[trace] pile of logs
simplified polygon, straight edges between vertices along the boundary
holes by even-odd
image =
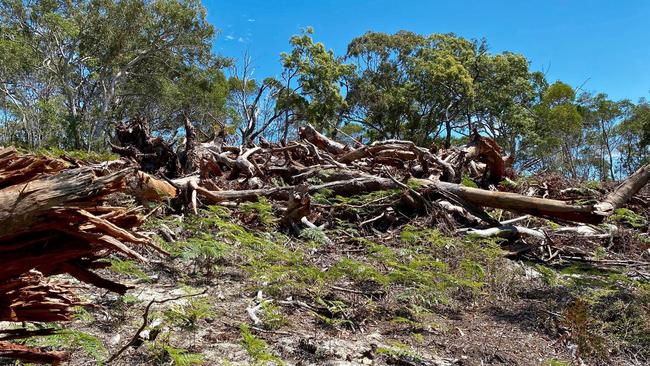
[[[18,153],[14,148],[0,148],[0,321],[21,322],[44,322],[70,320],[72,306],[83,305],[75,295],[69,282],[51,276],[66,274],[86,283],[122,294],[129,288],[100,276],[93,271],[108,265],[103,259],[115,252],[145,262],[146,258],[134,246],[148,247],[158,250],[149,238],[136,230],[144,219],[139,208],[113,207],[105,201],[112,192],[127,192],[141,202],[168,200],[171,207],[195,213],[202,204],[235,205],[265,197],[273,201],[281,213],[280,224],[290,228],[300,225],[312,227],[320,215],[309,196],[321,192],[345,196],[390,189],[402,191],[401,202],[409,208],[402,216],[440,212],[472,223],[467,230],[483,236],[530,234],[544,237],[543,233],[519,228],[497,220],[486,213],[483,208],[495,208],[567,222],[599,223],[624,204],[650,180],[650,165],[643,167],[596,203],[580,204],[530,195],[499,191],[499,183],[513,178],[512,161],[492,139],[473,133],[466,145],[449,149],[417,147],[412,141],[388,140],[365,144],[353,140],[347,145],[329,138],[308,125],[300,129],[297,140],[286,143],[270,143],[262,139],[257,145],[228,146],[224,134],[216,134],[209,142],[198,142],[192,125],[187,120],[184,150],[180,151],[162,139],[151,137],[144,121],[118,125],[117,144],[112,147],[123,159],[85,166],[65,160]],[[0,357],[12,357],[34,362],[59,362],[66,356],[59,352],[48,352],[7,342],[12,339],[47,334],[48,330],[0,330]],[[360,218],[360,226],[377,223],[388,216],[387,211],[374,218]],[[461,183],[470,178],[477,187]]]
[[[184,172],[185,177],[169,180],[170,185],[185,194],[185,199],[196,210],[197,197],[207,203],[230,204],[245,201],[254,201],[261,197],[287,202],[299,189],[312,194],[324,189],[338,195],[350,195],[386,189],[404,189],[413,201],[428,201],[440,208],[439,202],[453,203],[446,209],[477,218],[485,224],[494,225],[494,220],[484,213],[481,207],[497,208],[546,218],[593,224],[600,223],[617,208],[621,207],[650,180],[650,166],[644,166],[598,203],[590,204],[577,204],[565,201],[499,191],[498,183],[513,177],[512,158],[504,155],[494,140],[474,133],[466,145],[452,149],[425,148],[417,146],[411,141],[391,140],[379,141],[366,145],[357,142],[351,147],[326,137],[308,125],[299,130],[299,140],[282,145],[262,141],[256,146],[224,146],[223,140],[186,144],[192,151],[186,151],[185,157],[193,157],[191,164],[184,164],[193,168]],[[470,178],[482,188],[470,187],[460,184],[463,177]],[[414,202],[421,207],[423,202]]]
[[[83,305],[75,295],[69,282],[50,277],[59,274],[67,274],[83,282],[124,295],[128,287],[101,277],[92,270],[108,266],[101,259],[118,252],[144,262],[145,258],[130,246],[135,245],[154,247],[150,239],[133,230],[143,221],[138,208],[113,207],[102,204],[108,194],[122,190],[127,186],[128,178],[134,176],[137,170],[123,162],[78,166],[64,160],[40,156],[19,154],[14,148],[0,148],[0,155],[0,268],[0,321],[17,322],[48,322],[69,320],[74,306]],[[60,352],[48,352],[11,343],[7,341],[33,335],[45,335],[46,331],[35,333],[26,329],[0,330],[0,357],[18,358],[30,362],[57,363],[66,356]]]

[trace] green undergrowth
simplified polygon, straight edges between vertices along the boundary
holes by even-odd
[[[269,227],[273,227],[278,221],[274,214],[272,205],[267,198],[263,197],[259,197],[257,202],[247,202],[240,205],[240,208],[243,213],[248,215],[252,215],[264,226]]]
[[[313,315],[327,325],[354,327],[355,315],[343,309],[352,306],[349,299],[332,290],[332,286],[357,291],[369,298],[363,305],[371,312],[381,308],[373,305],[377,301],[397,302],[399,307],[418,306],[429,311],[439,306],[455,306],[482,296],[498,296],[505,283],[509,283],[512,274],[504,265],[503,254],[497,242],[474,237],[462,239],[445,236],[435,229],[406,226],[401,229],[397,238],[382,245],[359,235],[358,227],[350,222],[339,220],[338,225],[326,230],[304,230],[298,238],[288,236],[266,225],[255,228],[244,226],[236,214],[225,208],[213,205],[185,223],[185,232],[191,236],[176,244],[174,250],[181,260],[194,262],[196,267],[206,268],[206,259],[239,268],[247,274],[251,290],[263,289],[264,293],[275,298],[306,298],[317,310]],[[355,248],[353,254],[330,252],[325,260],[322,254],[328,246],[325,238],[336,238],[341,249],[350,246]]]
[[[208,297],[195,297],[183,302],[177,303],[172,305],[163,312],[163,316],[167,323],[174,327],[191,332],[196,332],[199,328],[201,321],[213,317],[214,313],[211,301]]]
[[[583,264],[569,266],[562,268],[554,268],[538,265],[537,269],[546,284],[555,291],[564,294],[560,298],[565,299],[554,304],[561,325],[569,329],[571,340],[578,345],[580,356],[606,362],[619,353],[631,355],[639,359],[650,360],[650,284],[635,279],[622,272],[615,270],[605,270]]]
[[[335,195],[334,192],[328,189],[322,189],[312,195],[312,202],[319,204],[329,205],[333,211],[350,215],[359,215],[363,216],[375,211],[379,208],[384,208],[386,204],[396,200],[401,194],[403,190],[397,189],[392,189],[376,191],[357,195],[349,196]]]
[[[284,365],[284,363],[281,359],[270,352],[267,344],[264,340],[257,337],[252,333],[248,325],[244,324],[240,325],[241,340],[241,344],[253,362],[254,365]]]
[[[478,188],[478,186],[475,181],[470,178],[469,176],[465,175],[463,175],[461,179],[461,185],[467,187],[474,188]]]
[[[64,329],[55,324],[43,324],[38,327],[58,329],[55,334],[45,336],[33,337],[26,340],[25,344],[32,347],[42,347],[57,350],[64,350],[67,352],[81,352],[87,357],[91,358],[97,365],[102,365],[107,356],[107,352],[101,340],[92,334],[77,330],[69,329]]]
[[[255,204],[243,212],[215,206],[203,211],[197,216],[187,218],[183,225],[184,240],[174,244],[180,260],[191,263],[203,263],[208,257],[220,266],[214,268],[212,275],[218,277],[221,270],[235,268],[245,275],[244,283],[252,295],[262,289],[265,301],[259,314],[264,329],[277,330],[286,325],[285,308],[277,301],[289,298],[300,300],[310,307],[304,309],[320,327],[358,331],[368,319],[385,320],[389,326],[403,330],[415,344],[429,328],[445,332],[445,326],[437,324],[442,310],[463,311],[464,307],[481,302],[503,301],[517,295],[526,285],[522,283],[523,269],[510,263],[504,257],[498,241],[476,237],[449,237],[437,230],[423,225],[407,225],[392,231],[391,236],[364,235],[359,227],[350,221],[339,220],[328,229],[303,230],[299,236],[290,236],[279,231],[271,221],[247,223],[248,215],[263,215],[266,209]],[[598,269],[585,264],[560,267],[535,265],[544,283],[555,295],[544,295],[559,327],[569,329],[571,342],[577,344],[584,359],[607,361],[619,352],[646,358],[650,355],[650,286],[619,271]],[[242,328],[242,345],[256,363],[281,363],[263,340],[252,335],[250,329]],[[399,347],[393,347],[381,356],[387,359],[413,361],[415,356],[401,351]],[[168,311],[166,322],[192,329],[192,321],[172,320]]]
[[[204,365],[205,356],[199,353],[194,353],[184,348],[171,345],[171,335],[169,332],[165,332],[157,337],[155,341],[151,342],[146,342],[146,346],[149,354],[148,358],[156,364],[162,365],[187,366]]]
[[[620,208],[615,210],[613,214],[607,219],[610,221],[616,223],[620,223],[627,226],[631,228],[637,229],[646,227],[647,223],[646,219],[642,216],[626,208]]]
[[[109,258],[110,266],[108,269],[114,272],[121,274],[147,282],[151,281],[150,277],[142,270],[138,264],[131,260],[124,260],[117,258]]]
[[[378,347],[376,352],[385,359],[389,364],[404,365],[425,365],[431,363],[408,345],[394,341],[389,345]]]

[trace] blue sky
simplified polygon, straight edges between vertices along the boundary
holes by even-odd
[[[214,46],[216,52],[226,56],[240,58],[247,49],[252,58],[258,77],[278,75],[280,71],[279,53],[289,50],[288,39],[306,26],[314,26],[314,38],[334,50],[337,55],[343,54],[349,41],[356,36],[370,30],[391,33],[402,29],[424,34],[452,32],[467,38],[486,38],[493,53],[507,50],[524,54],[531,62],[531,69],[544,71],[550,81],[561,80],[589,91],[604,92],[614,99],[650,97],[650,1],[633,0],[605,1],[564,1],[558,0],[536,1],[474,1],[466,0],[436,1],[338,0],[320,1],[202,0],[208,11],[208,20],[220,30]]]

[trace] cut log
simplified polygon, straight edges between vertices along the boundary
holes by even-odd
[[[510,239],[517,237],[521,235],[526,235],[534,237],[541,240],[546,240],[546,237],[544,233],[537,230],[519,226],[505,225],[504,226],[489,228],[487,229],[471,230],[466,233],[470,235],[475,235],[481,237],[497,237],[501,238]]]
[[[163,180],[157,179],[148,174],[141,171],[139,171],[134,174],[127,177],[127,183],[128,189],[127,193],[129,193],[138,199],[138,201],[143,203],[148,202],[157,202],[176,197],[177,192],[176,188],[171,184]]]
[[[596,211],[593,205],[573,205],[563,201],[533,197],[507,192],[491,191],[445,182],[436,182],[428,180],[417,180],[425,186],[429,186],[441,190],[450,192],[459,197],[473,204],[486,207],[505,209],[511,211],[529,214],[540,217],[552,218],[587,223],[599,223],[603,221],[606,216]]]

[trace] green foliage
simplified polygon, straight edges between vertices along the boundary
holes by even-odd
[[[377,347],[377,353],[387,358],[390,364],[411,364],[415,365],[427,363],[422,356],[410,348],[409,346],[395,341],[390,346],[382,347]]]
[[[401,194],[401,190],[395,189],[381,190],[357,195],[349,196],[333,195],[333,191],[326,189],[322,189],[314,195],[313,200],[318,203],[333,205],[337,209],[360,213],[364,212],[364,208],[375,202],[394,197]]]
[[[226,243],[219,241],[209,234],[201,233],[196,236],[189,238],[182,242],[177,243],[177,246],[182,249],[182,258],[193,262],[196,268],[203,272],[209,277],[211,277],[216,269],[216,264],[226,256],[230,250],[230,248]]]
[[[6,135],[15,143],[33,148],[47,146],[91,150],[104,144],[104,134],[112,128],[109,122],[147,115],[150,121],[165,121],[152,129],[164,132],[174,131],[183,124],[180,116],[188,116],[191,120],[208,124],[223,113],[227,89],[221,67],[225,61],[211,54],[214,29],[206,20],[206,11],[197,0],[174,1],[170,0],[154,1],[50,1],[22,2],[13,0],[0,3],[0,79],[10,88],[0,94],[0,111],[8,120]],[[25,130],[18,131],[22,123]]]
[[[581,355],[602,358],[606,358],[605,344],[606,340],[596,329],[595,324],[596,320],[590,316],[587,303],[583,299],[578,298],[563,312],[563,325],[570,329],[572,340],[576,343],[579,348]]]
[[[354,281],[358,283],[371,282],[384,286],[389,285],[389,278],[370,265],[354,260],[355,259],[343,258],[328,271],[328,277],[333,278],[344,278]]]
[[[251,358],[256,364],[267,365],[267,364],[284,365],[284,362],[276,356],[269,352],[267,343],[263,340],[258,338],[251,333],[249,326],[245,324],[241,324],[240,331],[242,339],[241,344]]]
[[[207,297],[195,297],[197,298],[192,298],[185,302],[174,304],[168,309],[164,311],[163,315],[168,322],[173,325],[192,332],[198,330],[200,321],[213,316],[214,314],[212,307],[211,300]]]
[[[320,269],[305,263],[304,254],[301,248],[293,248],[286,245],[290,242],[285,236],[275,232],[259,232],[245,228],[237,224],[232,218],[228,210],[218,206],[212,206],[206,211],[202,211],[200,216],[185,224],[185,229],[191,232],[213,233],[210,241],[222,243],[223,247],[228,249],[220,253],[241,265],[242,269],[247,272],[255,283],[264,284],[267,292],[273,295],[289,293],[311,287],[317,288],[323,284],[324,273]]]
[[[535,269],[540,273],[545,284],[549,286],[553,287],[557,286],[561,284],[561,279],[557,272],[551,268],[539,264],[535,265]]]
[[[410,225],[407,225],[401,230],[400,235],[400,240],[408,244],[424,244],[424,243],[436,246],[442,246],[452,243],[449,239],[444,237],[438,230],[434,229],[420,229]]]
[[[313,194],[311,198],[314,203],[325,204],[331,204],[331,202],[329,198],[334,196],[334,192],[332,190],[328,189],[320,189],[320,190]]]
[[[465,175],[464,174],[461,180],[461,185],[466,186],[464,187],[478,188],[478,186],[469,176]]]
[[[83,307],[79,306],[78,306],[74,308],[74,319],[84,322],[92,322],[95,320],[94,316]]]
[[[545,361],[545,365],[548,366],[570,366],[571,364],[567,362],[553,359],[550,359]]]
[[[33,150],[31,152],[50,157],[58,158],[65,157],[86,162],[103,162],[117,159],[119,156],[111,152],[101,152],[78,150],[67,150],[51,146],[46,147],[48,148],[41,148]],[[29,149],[25,151],[30,153]]]
[[[316,316],[325,324],[329,326],[336,327],[346,325],[353,326],[353,322],[349,319],[348,320],[349,306],[345,302],[338,300],[327,300],[317,297],[315,302],[319,305],[324,308],[325,315],[320,313],[315,313]]]
[[[256,214],[256,216],[263,225],[268,226],[273,226],[277,220],[273,213],[273,208],[271,204],[266,197],[258,197],[258,202],[246,202],[240,206],[242,211],[247,214]]]
[[[397,138],[410,139],[421,145],[426,144],[442,130],[445,134],[445,143],[450,143],[454,130],[460,130],[462,125],[467,125],[467,119],[485,122],[484,129],[493,131],[497,128],[505,133],[522,132],[532,119],[526,107],[533,97],[532,77],[528,70],[528,63],[523,56],[507,52],[500,54],[490,54],[484,41],[467,40],[452,34],[434,34],[426,36],[406,31],[400,31],[394,34],[369,32],[352,40],[348,47],[347,58],[357,65],[356,73],[350,78],[349,104],[356,121],[361,120],[372,138]],[[506,143],[508,151],[514,149],[512,141],[504,136],[501,142]]]
[[[632,228],[642,228],[648,225],[644,217],[639,215],[632,211],[626,208],[620,208],[615,210],[613,214],[609,218],[609,220],[622,223]]]
[[[169,345],[163,345],[163,349],[169,356],[173,364],[177,366],[183,366],[202,365],[204,360],[204,356],[200,354],[191,353],[184,349],[180,348],[176,348]]]
[[[146,282],[150,282],[151,280],[149,276],[132,260],[123,260],[116,258],[109,259],[110,265],[109,269],[114,272],[122,274],[139,279]]]
[[[264,327],[272,330],[280,328],[285,325],[289,324],[289,320],[283,315],[281,308],[276,305],[270,301],[263,301],[261,304],[261,317]]]
[[[549,285],[558,287],[566,291],[570,301],[559,310],[562,314],[560,318],[562,325],[570,329],[571,341],[578,345],[581,356],[606,362],[610,356],[608,349],[616,349],[643,357],[650,356],[647,350],[650,343],[650,309],[648,305],[650,298],[650,286],[646,283],[635,280],[618,271],[595,268],[585,264],[566,267],[559,272],[547,267],[538,266],[538,270]]]
[[[340,84],[353,70],[354,66],[343,63],[342,59],[335,57],[333,51],[327,50],[322,43],[315,43],[312,38],[313,29],[307,27],[302,34],[293,36],[290,41],[292,48],[290,52],[281,54],[282,64],[286,74],[296,75],[296,89],[300,92],[282,95],[278,103],[284,107],[289,107],[304,120],[314,125],[319,129],[332,133],[340,122],[338,118],[341,111],[347,109],[347,104]]]
[[[103,361],[107,354],[106,350],[100,339],[90,334],[75,330],[67,329],[63,329],[52,335],[41,337],[37,337],[32,340],[34,344],[43,347],[52,347],[57,349],[72,350],[80,350],[95,360],[98,365],[102,365]]]
[[[327,236],[323,229],[318,227],[314,228],[307,227],[300,231],[299,237],[306,239],[319,245],[327,244]]]
[[[159,364],[165,364],[170,363],[176,366],[185,366],[204,365],[204,357],[202,354],[192,353],[185,349],[176,347],[169,344],[170,333],[164,333],[157,338],[155,342],[147,342],[146,345],[151,353],[151,358]]]

